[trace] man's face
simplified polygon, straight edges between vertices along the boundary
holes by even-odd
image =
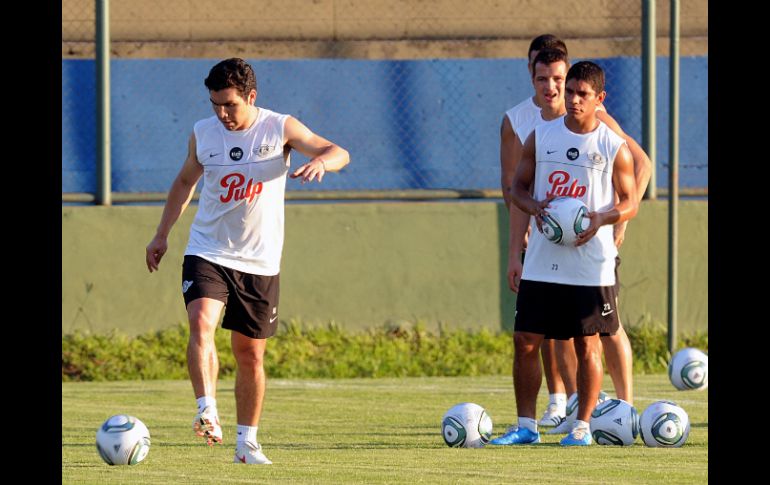
[[[549,64],[545,64],[538,62],[534,67],[533,85],[535,90],[535,98],[538,105],[542,108],[549,108],[554,111],[560,110],[564,100],[564,89],[567,70],[566,62],[561,61]]]
[[[236,88],[231,87],[216,91],[210,91],[210,99],[214,113],[227,130],[233,131],[246,129],[250,120],[250,108],[253,104],[256,98],[256,91],[252,90],[248,95],[246,100],[240,96]]]
[[[603,101],[606,95],[604,91],[597,94],[591,84],[586,81],[573,78],[566,83],[565,92],[565,104],[568,115],[573,117],[578,120],[582,120],[594,113],[596,109]]]

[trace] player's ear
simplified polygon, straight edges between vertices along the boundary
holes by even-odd
[[[257,91],[256,89],[252,89],[249,93],[248,98],[248,104],[254,105],[257,97]]]
[[[599,104],[602,104],[604,101],[606,97],[606,91],[602,91],[597,97]]]

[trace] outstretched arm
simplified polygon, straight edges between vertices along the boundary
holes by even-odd
[[[302,177],[302,183],[313,181],[317,177],[319,183],[327,171],[338,171],[348,164],[350,160],[349,154],[346,150],[316,134],[295,118],[289,115],[284,128],[284,143],[295,149],[304,155],[312,159],[290,174],[291,178]]]
[[[146,264],[150,272],[157,271],[161,260],[168,248],[167,239],[173,226],[189,204],[194,192],[197,183],[203,173],[203,168],[197,160],[196,149],[196,140],[193,132],[188,142],[188,152],[187,157],[180,171],[171,186],[156,234],[146,248]]]

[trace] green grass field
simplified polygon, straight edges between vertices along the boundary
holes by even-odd
[[[270,466],[246,466],[233,464],[235,420],[233,381],[221,381],[218,390],[218,405],[224,430],[225,445],[209,448],[190,431],[196,405],[188,381],[79,382],[62,384],[62,483],[108,484],[233,483],[516,483],[708,483],[708,393],[675,391],[665,374],[635,376],[636,407],[640,413],[653,401],[663,399],[676,401],[688,412],[692,427],[687,443],[679,449],[647,448],[638,437],[636,445],[626,448],[594,445],[586,448],[563,448],[558,445],[559,436],[542,434],[544,444],[519,447],[486,447],[482,449],[450,449],[444,444],[439,430],[443,413],[455,403],[470,401],[484,406],[494,421],[495,437],[517,419],[510,376],[445,378],[269,380],[259,437],[266,455],[275,463]],[[96,430],[108,416],[125,412],[138,417],[149,427],[153,444],[146,460],[137,466],[109,466],[101,461],[94,444]],[[543,385],[538,403],[539,415],[548,398]],[[611,381],[605,377],[604,389],[612,394]]]

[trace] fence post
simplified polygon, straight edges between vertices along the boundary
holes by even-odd
[[[678,202],[679,192],[678,188],[679,106],[679,13],[680,5],[679,0],[671,0],[670,27],[670,83],[669,158],[669,210],[668,227],[669,231],[668,254],[668,345],[669,351],[673,353],[676,344],[677,324],[677,298]]]
[[[642,0],[642,67],[643,87],[642,100],[643,104],[642,115],[642,145],[652,162],[650,182],[643,198],[652,200],[656,199],[656,57],[656,23],[655,0]]]
[[[95,198],[96,204],[107,206],[111,205],[111,171],[110,106],[110,52],[109,48],[110,42],[109,19],[109,0],[96,0],[96,81],[97,139],[96,143],[97,165],[96,169],[97,177],[97,187]]]

